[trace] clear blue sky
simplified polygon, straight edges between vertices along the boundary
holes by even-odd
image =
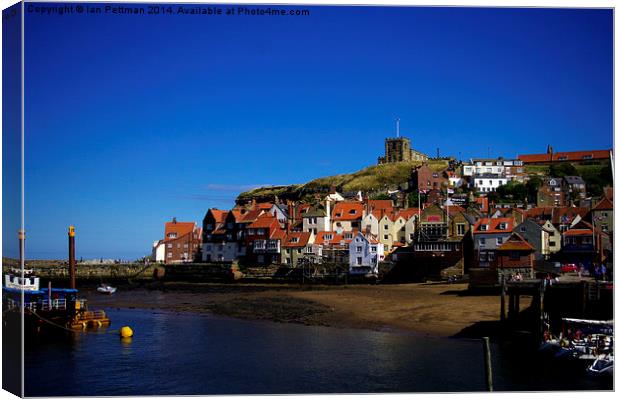
[[[544,152],[549,142],[557,150],[612,148],[612,10],[587,10],[448,8],[310,7],[310,17],[231,16],[26,15],[26,220],[29,258],[66,258],[66,227],[76,225],[78,257],[135,258],[149,253],[152,241],[162,237],[164,222],[173,218],[200,223],[208,207],[230,208],[237,193],[255,185],[301,183],[320,176],[350,172],[375,163],[383,151],[383,138],[394,134],[394,117],[401,117],[401,133],[411,138],[415,149],[434,155],[438,146],[442,155],[471,157],[487,155],[513,157],[520,153]]]

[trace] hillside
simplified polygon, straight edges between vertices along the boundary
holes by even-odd
[[[395,188],[404,183],[408,182],[413,167],[420,165],[421,161],[409,161],[371,166],[350,174],[342,174],[314,179],[308,183],[295,185],[262,187],[242,193],[237,198],[237,202],[244,202],[254,199],[258,201],[272,197],[276,195],[282,199],[292,199],[299,200],[314,196],[314,194],[326,192],[333,186],[340,192],[358,191],[369,192],[384,190],[389,187]],[[434,170],[439,171],[447,168],[448,162],[443,160],[432,160],[427,163]]]

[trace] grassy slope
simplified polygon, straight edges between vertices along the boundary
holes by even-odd
[[[286,192],[297,191],[314,192],[323,191],[335,185],[340,191],[369,191],[378,190],[390,186],[395,186],[408,181],[413,167],[422,164],[418,161],[412,161],[410,162],[402,162],[371,166],[350,174],[343,174],[319,178],[302,185],[281,186],[273,187],[263,187],[239,194],[239,198],[250,198],[256,196],[281,195]],[[428,162],[430,168],[437,171],[447,168],[447,161],[432,161]]]

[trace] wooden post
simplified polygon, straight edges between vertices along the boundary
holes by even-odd
[[[484,362],[485,370],[485,375],[486,385],[487,391],[492,392],[493,390],[493,382],[492,371],[491,356],[489,340],[489,337],[483,337]]]
[[[69,235],[69,269],[70,289],[76,289],[75,274],[76,273],[75,266],[76,268],[75,261],[75,231],[74,226],[69,226],[68,237]]]
[[[505,293],[506,289],[505,276],[502,274],[500,274],[501,282],[501,286],[500,307],[500,322],[504,322],[506,317],[505,310]]]

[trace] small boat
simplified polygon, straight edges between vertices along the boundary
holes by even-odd
[[[116,288],[106,284],[101,284],[97,289],[98,292],[105,294],[113,294],[116,290]]]
[[[613,377],[614,365],[614,359],[613,355],[602,355],[597,358],[587,369],[587,375],[594,377]]]

